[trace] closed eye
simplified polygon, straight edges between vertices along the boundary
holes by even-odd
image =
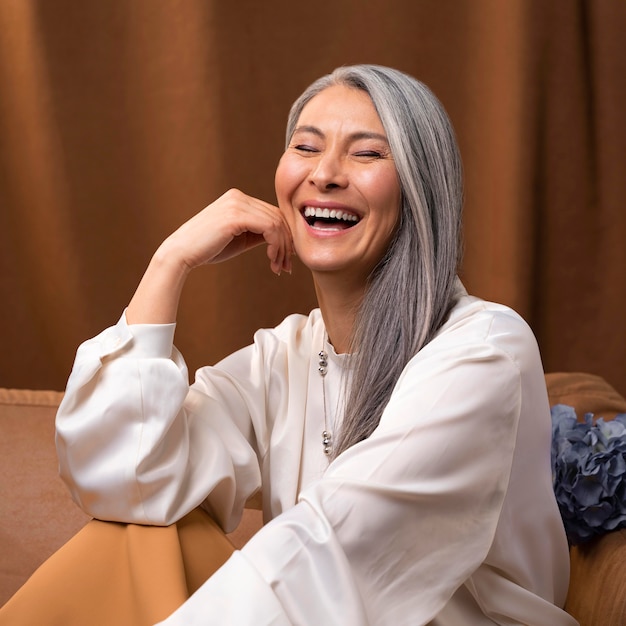
[[[358,157],[375,158],[382,158],[383,154],[379,152],[375,151],[360,151],[354,154]]]
[[[310,153],[314,153],[319,151],[317,149],[309,145],[303,144],[298,144],[293,146],[294,149],[300,152]]]

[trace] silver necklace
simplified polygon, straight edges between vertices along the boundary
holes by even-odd
[[[323,406],[324,418],[324,429],[322,433],[322,442],[324,454],[329,457],[332,453],[333,446],[332,439],[332,434],[328,427],[327,408],[325,385],[325,377],[327,373],[328,365],[328,355],[326,351],[322,349],[318,354],[318,371],[321,377],[322,383]]]

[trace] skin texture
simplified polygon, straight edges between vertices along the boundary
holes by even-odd
[[[222,262],[265,242],[272,272],[291,271],[291,254],[296,253],[313,274],[317,296],[331,341],[339,353],[347,350],[355,312],[362,298],[369,274],[384,254],[393,236],[399,217],[401,190],[382,124],[369,97],[365,92],[344,86],[331,86],[312,98],[302,111],[294,135],[277,168],[275,182],[279,207],[231,189],[184,224],[164,241],[156,252],[127,310],[128,323],[169,323],[175,321],[180,295],[189,272],[204,264]],[[348,220],[306,220],[303,212],[306,206],[337,211]]]

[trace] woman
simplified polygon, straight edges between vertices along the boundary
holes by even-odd
[[[266,526],[162,624],[267,624],[416,625],[497,624],[570,625],[576,622],[562,611],[568,580],[568,549],[551,487],[549,410],[539,353],[530,329],[511,309],[469,297],[456,277],[462,204],[461,169],[453,131],[439,103],[422,84],[396,70],[375,66],[343,67],[313,84],[292,107],[287,128],[287,147],[275,173],[278,207],[231,190],[184,225],[161,244],[119,324],[81,346],[56,423],[61,471],[77,502],[97,519],[158,525],[172,524],[200,506],[228,532],[238,524],[245,501],[261,489]],[[294,251],[312,272],[320,310],[286,318],[276,329],[258,331],[253,345],[198,373],[190,389],[183,359],[172,346],[178,300],[188,273],[195,267],[228,259],[264,242],[273,272],[289,271]]]

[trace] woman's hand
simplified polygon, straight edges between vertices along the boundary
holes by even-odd
[[[278,275],[283,271],[290,272],[293,249],[290,230],[280,210],[275,206],[232,189],[219,198],[185,223],[163,242],[153,257],[129,306],[126,314],[128,323],[169,323],[175,321],[181,291],[187,276],[191,270],[202,265],[224,261],[263,243],[267,243],[267,253],[272,271]]]
[[[267,253],[273,273],[279,274],[283,271],[291,271],[291,260],[292,248],[291,233],[283,216],[277,207],[258,199],[247,195],[236,189],[231,189],[184,224],[164,241],[159,250],[159,254],[169,256],[189,270],[204,264],[215,263],[229,259],[263,243],[268,244]]]

